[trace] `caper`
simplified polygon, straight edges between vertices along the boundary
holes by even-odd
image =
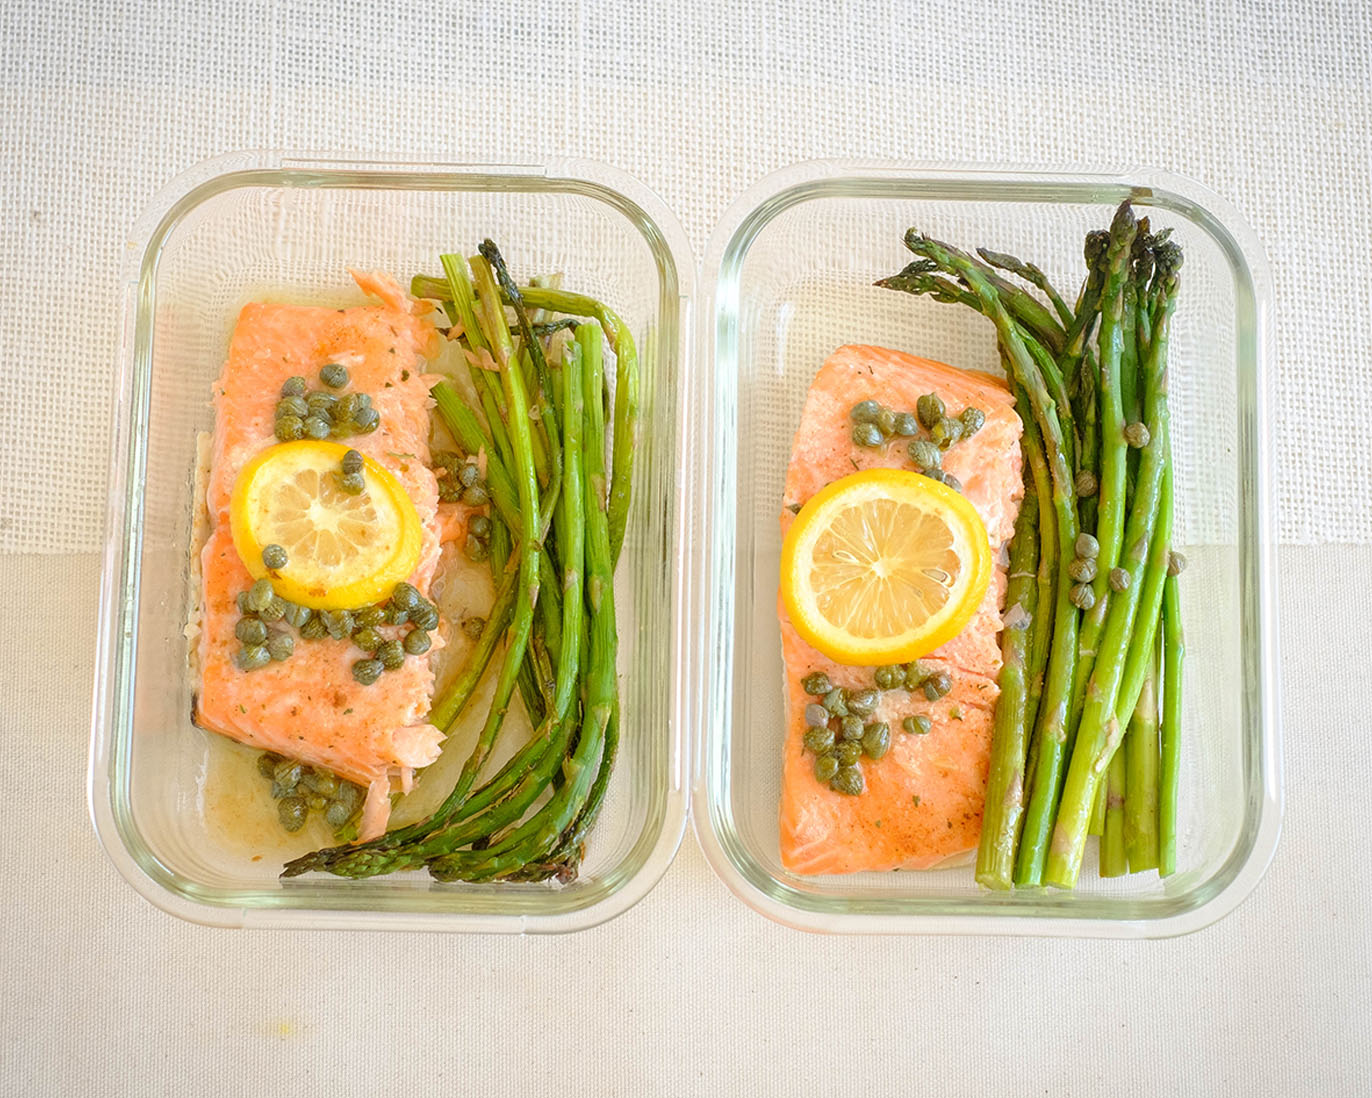
[[[420,606],[409,613],[409,620],[417,627],[422,630],[431,632],[439,625],[438,609],[431,603],[425,602]]]
[[[829,712],[831,716],[842,717],[848,715],[848,710],[842,688],[833,687],[823,695],[822,706]]]
[[[849,765],[841,766],[830,782],[830,788],[839,793],[856,796],[864,792],[865,788],[865,781],[861,771],[856,765]]]
[[[484,630],[486,623],[485,619],[477,616],[470,616],[462,619],[460,626],[464,634],[474,641],[480,638]]]
[[[346,610],[323,610],[320,615],[327,632],[335,640],[350,636],[354,627],[354,623],[351,613]]]
[[[876,722],[866,725],[862,738],[862,745],[863,753],[874,760],[880,759],[887,753],[890,743],[890,733],[888,724],[884,722]]]
[[[957,492],[962,492],[962,482],[952,474],[946,473],[943,476],[942,481],[946,486]]]
[[[915,439],[907,446],[907,451],[912,462],[921,469],[938,469],[941,465],[942,455],[937,445],[927,439]]]
[[[477,484],[480,479],[480,473],[479,466],[475,463],[465,463],[457,473],[457,477],[461,485],[465,488]]]
[[[293,397],[291,396],[303,397],[306,392],[307,386],[305,378],[299,375],[288,378],[283,384],[281,390],[281,396],[286,397]]]
[[[362,802],[363,792],[362,788],[346,780],[340,780],[338,791],[334,796],[334,800],[342,804],[351,812],[356,810]]]
[[[347,385],[349,380],[349,371],[339,363],[328,363],[319,370],[319,378],[322,383],[332,389],[338,389]]]
[[[360,649],[370,652],[375,652],[386,639],[373,627],[366,626],[354,630],[352,634],[352,641]]]
[[[295,832],[300,830],[305,823],[308,815],[308,806],[306,800],[297,796],[285,796],[278,803],[278,813],[281,826],[288,832]]]
[[[406,634],[402,643],[405,652],[412,655],[420,655],[426,653],[431,648],[431,639],[426,631],[415,628]]]
[[[1097,571],[1097,565],[1094,559],[1081,557],[1077,557],[1068,565],[1068,573],[1073,580],[1080,583],[1089,583],[1095,578]]]
[[[930,429],[930,439],[942,450],[947,450],[961,439],[963,434],[962,423],[958,420],[945,417],[934,424]]]
[[[255,611],[249,607],[250,592],[246,591],[240,591],[235,598],[236,605],[239,613],[245,616],[250,616],[255,615]]]
[[[390,603],[406,611],[413,611],[423,604],[425,600],[417,588],[405,581],[401,581],[395,584],[389,599]]]
[[[276,662],[284,662],[293,654],[294,646],[294,639],[289,633],[282,631],[273,631],[267,638],[266,647],[272,660]]]
[[[449,503],[455,503],[460,500],[461,488],[449,477],[441,474],[437,479],[437,486],[439,501]]]
[[[477,563],[483,562],[489,558],[490,550],[489,544],[486,540],[469,533],[464,541],[464,552],[468,559]]]
[[[360,608],[352,612],[355,627],[374,627],[385,622],[383,606],[373,605]]]
[[[273,595],[269,603],[258,612],[261,620],[265,622],[279,622],[285,617],[286,602],[278,596]]]
[[[937,671],[924,680],[922,687],[926,699],[932,702],[944,696],[951,690],[952,684],[951,676],[945,671]]]
[[[894,415],[892,434],[901,437],[911,437],[917,434],[919,427],[918,421],[915,415],[909,412],[901,412]]]
[[[339,398],[334,394],[322,391],[314,391],[309,394],[306,399],[309,414],[328,421],[332,421]]]
[[[944,403],[935,393],[929,393],[918,398],[916,409],[917,417],[921,425],[927,429],[932,429],[934,425],[944,418],[946,411]]]
[[[301,782],[309,791],[328,797],[332,796],[336,793],[339,786],[339,780],[337,776],[326,770],[315,768],[311,768],[303,774]]]
[[[823,754],[816,758],[814,766],[814,773],[817,781],[825,785],[832,780],[839,770],[839,763],[833,754]]]
[[[299,417],[291,415],[280,417],[275,421],[274,432],[276,438],[282,442],[288,442],[298,440],[304,437],[304,431],[303,420]]]
[[[336,831],[342,828],[347,822],[351,815],[351,809],[337,800],[329,801],[325,814],[325,819],[329,826]]]
[[[1151,439],[1151,435],[1146,425],[1140,421],[1126,425],[1123,431],[1124,440],[1131,447],[1140,449],[1146,447]]]
[[[1076,474],[1075,483],[1075,490],[1077,497],[1088,498],[1096,495],[1099,489],[1098,480],[1094,473],[1088,469],[1082,469]]]
[[[283,600],[285,608],[284,619],[288,624],[298,629],[302,627],[305,623],[312,616],[313,612],[310,608],[288,601]]]
[[[925,467],[919,471],[925,476],[940,483],[945,483],[949,477],[939,468],[935,468]]]
[[[358,433],[367,434],[376,430],[380,422],[380,415],[373,407],[362,407],[356,413],[353,420],[354,425]]]
[[[339,417],[334,420],[331,425],[330,430],[331,437],[336,438],[341,438],[350,437],[358,433],[355,425],[352,420]]]
[[[861,744],[854,740],[847,740],[836,745],[834,749],[834,754],[841,766],[853,766],[861,756]]]
[[[801,684],[805,693],[815,696],[823,696],[833,689],[833,685],[826,673],[819,671],[808,673],[803,679]]]
[[[382,643],[377,649],[375,655],[386,670],[395,670],[403,664],[405,657],[405,651],[401,642],[397,640],[389,640]]]
[[[356,411],[360,413],[372,408],[372,400],[370,395],[365,392],[358,392],[354,394],[356,398]]]
[[[281,761],[281,757],[272,752],[264,752],[258,756],[257,763],[257,768],[260,775],[265,778],[273,778],[276,764]]]
[[[1095,559],[1099,554],[1100,544],[1094,536],[1086,532],[1078,533],[1074,546],[1076,556],[1091,559]]]
[[[849,414],[852,421],[857,424],[866,423],[874,423],[881,410],[881,405],[875,400],[867,399],[854,404],[851,408]]]
[[[345,493],[354,496],[362,494],[366,487],[364,475],[359,472],[350,473],[340,472],[337,477],[338,488]]]
[[[307,796],[306,802],[310,810],[323,810],[328,803],[327,798],[317,794]]]
[[[384,619],[385,623],[394,625],[405,624],[409,619],[409,613],[394,604],[389,602],[385,605],[384,612]]]
[[[364,465],[364,460],[362,454],[355,449],[350,449],[346,451],[341,460],[341,466],[342,470],[345,474],[352,473],[360,473]]]
[[[286,416],[294,416],[302,419],[309,414],[308,404],[302,396],[287,396],[278,401],[275,407],[275,418],[278,420]]]
[[[1093,589],[1089,584],[1080,583],[1071,588],[1069,594],[1069,600],[1075,607],[1084,611],[1090,610],[1095,605],[1096,599]]]
[[[319,640],[328,635],[328,630],[320,613],[312,612],[310,616],[299,628],[302,639],[311,640]]]
[[[879,689],[886,690],[895,689],[901,685],[904,675],[904,669],[899,665],[888,665],[877,668],[874,674],[874,682]]]
[[[477,507],[484,506],[489,500],[489,495],[486,489],[478,482],[464,488],[460,500],[469,507]]]
[[[1116,592],[1122,592],[1128,589],[1132,582],[1132,574],[1124,568],[1116,567],[1111,570],[1108,577],[1108,582],[1111,589]]]
[[[246,606],[255,613],[260,613],[269,604],[275,593],[270,581],[264,578],[256,581],[247,593]]]
[[[234,632],[237,639],[244,645],[260,645],[266,642],[268,630],[262,622],[255,618],[242,618],[236,623]]]
[[[857,446],[869,448],[879,447],[885,441],[885,437],[878,426],[874,423],[859,423],[852,428],[851,435],[852,442]]]
[[[826,725],[830,715],[824,707],[817,703],[811,702],[804,708],[804,717],[808,726],[822,726]]]
[[[1169,553],[1167,574],[1174,577],[1180,575],[1185,569],[1187,565],[1186,557],[1182,553],[1173,551]]]
[[[883,435],[887,437],[895,434],[896,420],[896,413],[888,407],[881,407],[874,422]]]
[[[352,665],[352,675],[357,682],[363,685],[370,685],[376,682],[384,670],[383,664],[377,659],[368,658],[355,661]]]
[[[928,734],[932,727],[932,721],[928,716],[922,715],[906,716],[902,722],[902,726],[905,732],[914,735],[923,735]]]
[[[311,414],[303,420],[302,427],[304,437],[314,440],[321,440],[330,436],[330,425],[329,421],[319,416]]]
[[[879,696],[876,690],[869,688],[854,692],[847,698],[847,704],[850,711],[861,716],[869,716],[875,709],[879,700]]]
[[[288,555],[284,547],[274,542],[263,547],[261,554],[263,564],[267,569],[278,570],[286,567],[288,560]]]
[[[468,531],[482,539],[489,538],[492,532],[493,524],[489,517],[479,514],[471,517],[468,524]]]
[[[335,410],[335,420],[351,421],[361,406],[359,402],[359,393],[346,393],[341,396]]]
[[[273,773],[273,779],[276,784],[288,792],[293,791],[300,782],[303,775],[303,766],[298,760],[282,759],[275,767]]]
[[[813,726],[806,729],[803,739],[804,747],[814,754],[820,755],[829,751],[834,746],[834,733],[825,726]]]
[[[840,719],[839,737],[846,741],[856,741],[862,738],[864,723],[861,717],[855,714],[850,714]]]
[[[986,417],[983,411],[974,407],[966,407],[959,417],[963,438],[969,438],[975,434],[984,426]]]

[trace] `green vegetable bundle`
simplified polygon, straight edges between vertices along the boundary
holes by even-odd
[[[480,408],[471,408],[447,380],[432,389],[439,414],[462,450],[484,456],[492,513],[477,543],[497,585],[493,606],[464,667],[431,709],[429,721],[447,732],[464,713],[489,665],[500,654],[494,696],[477,741],[449,795],[430,817],[367,842],[322,849],[286,864],[284,877],[319,870],[356,879],[425,866],[440,881],[573,879],[582,860],[585,838],[603,803],[617,749],[619,708],[613,574],[628,520],[638,396],[637,357],[632,337],[619,317],[595,300],[545,285],[516,286],[496,246],[487,239],[476,257],[441,256],[445,277],[418,276],[411,287],[416,296],[441,301],[464,354]],[[517,690],[535,733],[495,774],[483,774]],[[615,353],[612,468],[606,469],[608,386],[604,371],[604,341]]]
[[[992,321],[1024,426],[1025,496],[1012,542],[1001,680],[976,877],[987,888],[1076,885],[1088,834],[1101,834],[1100,869],[1105,876],[1156,869],[1165,876],[1175,869],[1182,638],[1176,576],[1183,562],[1171,549],[1172,499],[1167,353],[1183,255],[1166,230],[1154,234],[1125,201],[1107,230],[1088,233],[1084,248],[1087,271],[1074,305],[1069,305],[1036,266],[980,248],[976,257],[911,230],[904,240],[917,259],[881,286],[973,308]],[[1014,274],[1042,292],[1046,303],[1001,273]]]

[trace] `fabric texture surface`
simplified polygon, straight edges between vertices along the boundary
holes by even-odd
[[[236,1093],[747,1094],[1358,1095],[1372,1076],[1372,886],[1361,862],[1372,684],[1365,669],[1372,570],[1372,452],[1360,429],[1372,420],[1372,318],[1362,266],[1372,230],[1372,5],[1324,0],[854,2],[813,6],[796,0],[465,2],[458,0],[81,0],[69,5],[10,0],[0,10],[0,372],[1,775],[10,794],[0,801],[0,926],[0,1092],[27,1095]],[[992,164],[1044,169],[1157,167],[1199,180],[1239,208],[1264,242],[1275,280],[1271,450],[1277,490],[1287,820],[1274,865],[1251,898],[1224,922],[1181,940],[1125,943],[981,938],[827,938],[790,932],[748,911],[711,873],[690,834],[660,885],[622,918],[576,936],[544,939],[210,931],[160,914],[124,884],[94,839],[83,792],[109,445],[127,232],[169,178],[211,156],[242,148],[317,150],[380,160],[523,163],[573,155],[605,161],[647,183],[678,215],[697,257],[732,198],[771,170],[811,157]]]

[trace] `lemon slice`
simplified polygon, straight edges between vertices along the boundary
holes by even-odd
[[[333,442],[305,440],[271,446],[250,460],[238,475],[231,498],[230,519],[234,545],[253,578],[269,577],[280,597],[311,608],[351,609],[379,601],[413,572],[419,558],[422,534],[418,513],[404,488],[388,470],[368,457],[363,459],[363,492],[349,495],[338,485],[342,459],[349,447]],[[269,570],[262,560],[262,547],[274,543],[286,548],[287,564],[281,569]]]
[[[966,497],[937,481],[903,469],[872,469],[840,478],[812,497],[797,515],[784,540],[781,561],[781,594],[793,625],[809,644],[839,664],[876,665],[909,661],[931,652],[963,629],[985,596],[991,573],[991,554],[985,526]]]

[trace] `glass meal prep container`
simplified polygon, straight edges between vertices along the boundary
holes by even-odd
[[[738,198],[714,233],[703,264],[703,307],[692,316],[694,260],[673,215],[642,185],[599,164],[565,161],[534,167],[369,164],[255,153],[219,158],[173,181],[135,228],[129,247],[90,766],[90,798],[99,836],[122,873],[151,902],[188,920],[219,925],[541,932],[583,929],[625,910],[649,891],[676,852],[688,815],[710,863],[734,893],[761,914],[796,928],[829,932],[1061,934],[1079,936],[1160,936],[1196,930],[1231,910],[1256,884],[1275,849],[1281,814],[1265,406],[1270,284],[1258,241],[1233,210],[1196,184],[1147,170],[1068,176],[817,161],[772,174]],[[421,871],[356,882],[317,874],[280,882],[278,858],[257,858],[207,810],[221,738],[191,725],[186,633],[197,433],[213,426],[208,399],[239,307],[257,298],[358,303],[346,268],[384,269],[402,278],[436,269],[439,251],[472,249],[486,235],[498,241],[519,277],[553,271],[617,309],[635,332],[643,364],[643,407],[630,527],[617,577],[623,737],[610,795],[572,885],[439,885]],[[1188,646],[1178,872],[1096,881],[1091,851],[1077,891],[985,892],[968,869],[804,878],[781,868],[776,838],[785,693],[776,616],[781,488],[805,390],[825,356],[845,342],[882,344],[968,368],[998,372],[992,325],[967,311],[871,286],[909,261],[900,239],[911,225],[962,246],[984,245],[1036,260],[1066,293],[1078,288],[1081,241],[1127,193],[1186,247],[1186,267],[1171,356],[1178,543],[1190,559],[1182,590]]]
[[[119,375],[91,767],[91,799],[98,832],[123,875],[152,903],[192,921],[223,925],[547,932],[584,928],[615,915],[645,894],[669,864],[685,831],[686,809],[681,622],[682,579],[672,557],[679,540],[684,402],[679,393],[694,269],[675,218],[645,187],[601,165],[564,162],[533,168],[378,165],[245,152],[209,162],[170,184],[133,231],[125,275],[125,326]],[[223,738],[194,727],[185,628],[197,595],[190,581],[197,435],[214,427],[209,397],[240,307],[258,298],[345,306],[364,302],[348,269],[389,271],[407,285],[413,273],[439,273],[441,251],[471,255],[486,236],[498,241],[517,278],[561,271],[567,286],[608,302],[634,331],[641,359],[640,427],[631,515],[616,581],[622,733],[615,771],[578,877],[572,884],[439,886],[424,872],[354,881],[317,874],[280,882],[280,855],[259,855],[223,825]]]

